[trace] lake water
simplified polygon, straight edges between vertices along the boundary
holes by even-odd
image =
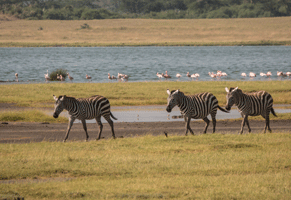
[[[260,77],[258,73],[270,71],[273,73],[272,80],[279,79],[276,74],[277,71],[291,71],[291,46],[239,46],[223,47],[211,46],[209,47],[96,47],[74,48],[0,48],[0,81],[12,81],[15,79],[14,74],[19,73],[19,82],[45,83],[44,75],[47,71],[51,72],[57,69],[66,69],[74,79],[74,83],[87,82],[85,78],[86,74],[92,76],[92,82],[108,82],[107,74],[109,73],[116,76],[118,72],[129,75],[129,81],[158,81],[157,72],[163,73],[167,70],[168,74],[172,76],[172,81],[176,81],[176,72],[182,75],[181,81],[191,81],[185,76],[187,72],[200,74],[199,81],[204,81],[213,80],[209,77],[208,72],[215,72],[218,70],[225,72],[229,75],[220,79],[227,80],[271,80],[267,78]],[[242,72],[248,73],[253,72],[257,73],[257,77],[253,79],[240,77]]]

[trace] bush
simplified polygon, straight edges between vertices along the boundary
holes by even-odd
[[[50,80],[53,81],[59,81],[61,80],[57,79],[57,75],[62,75],[65,79],[67,75],[67,70],[62,69],[58,69],[54,71],[49,74]]]

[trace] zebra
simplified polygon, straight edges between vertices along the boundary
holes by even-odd
[[[241,126],[240,134],[242,134],[245,123],[247,124],[250,133],[252,131],[251,130],[248,119],[248,116],[253,116],[262,115],[263,119],[264,117],[266,121],[264,132],[265,134],[266,132],[267,127],[270,132],[271,132],[270,126],[269,117],[270,112],[275,116],[277,117],[273,108],[273,99],[271,95],[265,91],[260,91],[252,93],[243,93],[241,89],[238,89],[238,87],[229,89],[226,87],[225,89],[227,93],[226,99],[227,98],[226,110],[230,110],[233,105],[236,105],[243,119]]]
[[[89,137],[88,135],[86,123],[85,119],[91,119],[95,118],[96,121],[99,127],[99,132],[97,140],[100,140],[103,127],[101,120],[101,116],[104,117],[111,127],[112,135],[115,140],[115,135],[114,131],[113,122],[110,117],[117,120],[113,115],[110,110],[110,104],[108,99],[102,96],[98,95],[87,98],[79,98],[69,97],[65,95],[57,97],[53,95],[55,102],[55,107],[53,115],[54,118],[58,118],[59,115],[64,109],[68,111],[69,117],[69,122],[65,138],[64,137],[63,143],[67,140],[70,130],[76,118],[77,119],[81,120],[86,134],[86,140],[87,142]]]
[[[166,109],[167,112],[171,112],[173,108],[177,105],[180,109],[181,114],[184,116],[186,132],[185,133],[186,137],[188,133],[188,129],[190,131],[193,136],[195,134],[194,133],[190,127],[190,122],[191,118],[198,119],[202,119],[205,121],[206,125],[204,130],[203,132],[205,135],[210,122],[207,116],[210,114],[212,118],[213,128],[213,133],[215,132],[217,108],[224,112],[229,112],[224,109],[218,105],[218,101],[216,97],[212,94],[207,92],[187,96],[182,92],[178,90],[174,90],[170,91],[171,90],[167,89],[168,97],[167,99],[168,103]]]

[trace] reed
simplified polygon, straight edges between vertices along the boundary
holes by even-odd
[[[96,199],[219,199],[291,199],[291,163],[290,159],[291,149],[291,137],[289,133],[273,133],[271,134],[249,134],[243,135],[223,134],[212,134],[193,136],[171,136],[167,138],[163,136],[148,136],[110,140],[106,140],[87,142],[70,142],[66,143],[54,142],[47,142],[23,144],[0,144],[1,157],[0,196],[18,195],[28,199],[69,199],[73,198]]]
[[[117,19],[95,20],[72,20],[68,21],[52,20],[21,20],[1,21],[1,28],[0,47],[35,47],[58,46],[67,46],[71,47],[88,46],[146,46],[153,45],[157,46],[190,45],[290,45],[291,17],[277,17],[275,18],[256,18],[216,19],[184,19],[174,20],[152,19]],[[89,25],[91,29],[79,29],[85,23]],[[42,30],[38,29],[42,26]]]

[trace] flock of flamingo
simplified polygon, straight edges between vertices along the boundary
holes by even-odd
[[[109,72],[108,75],[108,79],[111,80],[115,80],[128,81],[129,76],[125,74],[118,73],[118,75],[116,76],[112,75],[112,77]],[[208,75],[212,78],[218,78],[227,76],[227,73],[218,70],[217,73],[209,72]],[[165,75],[164,73],[161,73],[161,74],[157,72],[156,76],[161,80],[163,78],[168,79],[172,78],[168,73],[168,71],[165,71]],[[291,72],[287,72],[285,73],[281,71],[277,71],[277,76],[280,77],[289,77],[291,76]],[[197,79],[201,76],[197,73],[191,74],[188,72],[187,73],[185,76],[193,79]],[[272,76],[272,73],[269,71],[266,73],[261,72],[260,75],[262,77],[268,77]],[[50,80],[50,78],[47,69],[47,74],[44,74],[45,80],[46,82]],[[58,75],[57,73],[57,80],[64,81],[65,81],[65,79],[62,75]],[[250,78],[253,78],[257,76],[256,73],[252,72],[250,72],[249,75]],[[68,78],[71,82],[74,78],[68,73],[67,72]],[[84,77],[88,80],[90,80],[93,78],[92,77],[86,74],[86,77]],[[15,73],[15,79],[17,83],[18,81],[18,73]],[[176,76],[179,79],[183,76],[179,73],[177,73]],[[243,78],[247,77],[247,74],[245,73],[241,73],[241,75]]]

